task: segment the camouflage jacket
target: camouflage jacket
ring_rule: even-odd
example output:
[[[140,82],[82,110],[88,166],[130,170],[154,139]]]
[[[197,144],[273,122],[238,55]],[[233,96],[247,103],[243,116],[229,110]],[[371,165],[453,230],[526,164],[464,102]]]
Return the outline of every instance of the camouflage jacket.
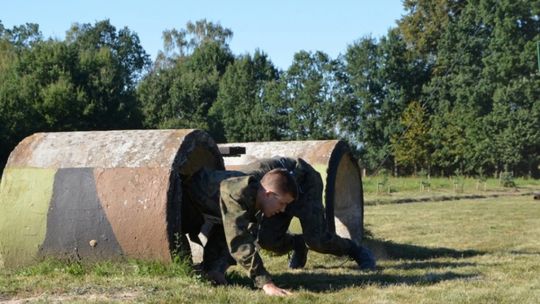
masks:
[[[253,223],[260,223],[262,212],[256,209],[255,205],[257,192],[259,185],[258,180],[251,176],[243,176],[239,177],[232,177],[222,181],[220,187],[220,207],[222,215],[223,225],[226,239],[229,250],[236,262],[246,269],[249,273],[250,278],[254,280],[256,286],[261,288],[265,284],[271,282],[270,274],[265,269],[256,244],[256,236],[250,231]]]

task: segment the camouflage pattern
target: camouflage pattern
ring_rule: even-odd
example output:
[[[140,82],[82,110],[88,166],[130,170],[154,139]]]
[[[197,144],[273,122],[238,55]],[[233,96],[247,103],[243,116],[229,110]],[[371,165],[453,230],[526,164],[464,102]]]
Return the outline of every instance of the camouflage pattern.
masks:
[[[263,214],[255,208],[256,195],[260,184],[256,179],[237,171],[219,171],[202,169],[184,182],[184,188],[187,196],[184,202],[196,207],[189,212],[183,212],[187,222],[188,218],[195,219],[202,216],[205,221],[213,222],[203,254],[203,269],[207,271],[211,270],[224,272],[229,264],[236,262],[248,271],[249,277],[253,279],[256,286],[261,287],[272,280],[264,266],[257,249],[257,231]],[[197,227],[195,223],[191,222],[190,227]],[[191,230],[191,235],[199,232]],[[229,260],[231,255],[234,261]]]
[[[38,133],[23,139],[11,154],[5,167],[0,185],[0,267],[15,267],[30,264],[48,256],[76,260],[99,260],[120,259],[125,257],[170,262],[177,247],[177,235],[181,234],[180,212],[182,201],[181,176],[192,174],[203,166],[223,170],[223,162],[215,142],[207,133],[196,130],[128,130],[122,131],[69,132]]]
[[[293,217],[297,217],[300,221],[304,240],[310,249],[322,253],[326,253],[341,256],[346,255],[350,252],[351,244],[350,240],[339,236],[329,230],[322,200],[323,183],[320,174],[310,165],[300,158],[296,159],[288,158],[270,158],[254,163],[242,169],[245,173],[253,176],[259,180],[267,172],[275,168],[287,168],[295,177],[300,189],[299,199],[290,204],[284,212],[262,220],[259,235],[259,245],[263,248],[281,254],[287,253],[292,250],[296,236],[288,233],[288,228]]]

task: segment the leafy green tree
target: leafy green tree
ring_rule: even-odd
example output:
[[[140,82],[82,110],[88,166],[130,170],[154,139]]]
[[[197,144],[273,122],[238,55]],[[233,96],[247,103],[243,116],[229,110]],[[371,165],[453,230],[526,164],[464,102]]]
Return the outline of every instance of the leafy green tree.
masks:
[[[224,140],[229,142],[273,140],[279,138],[276,121],[279,120],[279,114],[272,110],[271,105],[265,104],[268,89],[267,82],[278,81],[278,72],[268,59],[266,54],[257,51],[253,58],[249,55],[237,58],[235,62],[228,67],[220,82],[217,99],[210,110],[210,117],[214,124],[212,131],[217,140]]]
[[[473,153],[476,149],[475,131],[479,126],[479,122],[475,111],[463,105],[459,105],[453,107],[441,108],[438,112],[431,116],[429,137],[431,140],[430,144],[433,148],[433,152],[431,156],[433,168],[439,170],[441,175],[451,175],[455,172],[474,174],[478,165],[473,163],[474,155]]]
[[[407,43],[412,46],[412,50],[423,59],[429,62],[436,57],[434,57],[437,53],[439,43],[448,26],[453,22],[460,17],[460,14],[467,1],[463,0],[404,0],[403,5],[406,13],[398,22],[399,29]]]
[[[365,167],[371,170],[376,170],[381,165],[387,168],[392,168],[394,161],[391,145],[391,138],[402,131],[400,120],[402,113],[410,101],[419,99],[423,84],[428,81],[428,74],[421,62],[418,62],[409,50],[399,31],[395,30],[390,30],[387,37],[383,37],[379,42],[369,37],[361,39],[349,47],[345,56],[346,62],[346,70],[352,97],[347,98],[347,108],[353,117],[347,119],[345,127],[350,134],[357,134],[352,141],[361,145],[361,159]]]
[[[379,47],[377,41],[370,37],[364,37],[348,47],[345,55],[346,65],[346,70],[349,77],[349,84],[351,88],[351,96],[348,100],[347,108],[352,115],[351,119],[344,120],[347,122],[346,129],[352,136],[353,141],[362,145],[362,153],[361,159],[364,166],[370,169],[374,169],[385,156],[385,143],[381,136],[383,124],[379,123],[380,111],[380,102],[384,96],[382,80],[380,74],[381,59],[379,55]]]
[[[10,41],[2,39],[0,42],[0,168],[2,168],[7,160],[10,152],[22,138],[24,134],[28,134],[32,128],[33,121],[36,117],[35,112],[29,110],[30,108],[29,102],[21,97],[23,84],[21,78],[17,72],[17,51],[14,46]]]
[[[529,1],[486,1],[468,2],[462,7],[459,16],[453,16],[446,30],[439,37],[435,63],[431,80],[424,88],[423,101],[434,109],[436,115],[432,122],[433,130],[439,130],[439,137],[433,136],[434,141],[445,137],[450,148],[441,147],[440,142],[436,143],[437,165],[447,171],[456,166],[465,173],[480,170],[499,172],[504,167],[515,169],[525,166],[530,175],[534,164],[538,162],[538,128],[532,126],[540,124],[535,106],[538,94],[538,76],[535,72],[534,51],[534,42],[539,38],[538,33],[539,25],[538,10],[534,10],[535,5]],[[451,133],[453,128],[446,125],[452,119],[459,119],[468,123],[456,129],[464,136],[465,143],[460,143],[463,139],[457,136],[447,136],[444,132]],[[458,153],[455,147],[462,147],[463,153]],[[445,153],[444,150],[455,150],[451,153]],[[447,141],[452,137],[457,141]]]
[[[43,40],[42,34],[39,29],[39,25],[34,23],[28,23],[19,26],[15,26],[11,29],[5,28],[0,19],[0,39],[18,49],[23,49],[28,47],[35,43]]]
[[[536,50],[536,44],[540,39],[540,1],[491,1],[485,0],[480,2],[479,7],[483,23],[489,24],[492,29],[492,34],[489,40],[486,54],[483,59],[485,66],[483,70],[483,77],[491,80],[492,85],[490,91],[493,109],[486,118],[486,123],[490,128],[491,145],[495,147],[492,151],[490,158],[496,172],[504,170],[505,167],[513,171],[518,171],[522,174],[532,175],[535,170],[537,175],[540,158],[540,108],[538,100],[540,93],[540,73],[534,59]]]
[[[286,72],[284,77],[287,84],[285,96],[286,96],[289,130],[283,135],[287,138],[299,140],[304,139],[326,139],[336,137],[336,92],[335,87],[338,83],[335,78],[335,74],[339,65],[337,61],[329,58],[327,54],[319,51],[312,53],[301,51],[294,55],[294,59],[292,64]]]
[[[74,76],[75,86],[82,89],[86,103],[84,112],[88,123],[88,127],[95,129],[108,129],[131,128],[140,126],[141,117],[135,93],[135,86],[142,73],[149,63],[149,57],[140,44],[138,36],[127,28],[118,30],[106,20],[97,22],[93,25],[89,24],[74,24],[66,36],[66,43],[77,50],[78,56],[78,69]]]
[[[173,29],[164,31],[164,51],[160,53],[151,71],[143,78],[138,87],[137,92],[144,118],[144,127],[155,128],[199,128],[209,130],[212,124],[208,115],[209,111],[217,97],[220,80],[229,65],[234,62],[234,57],[228,46],[227,42],[232,36],[232,31],[221,26],[204,20],[193,23],[188,21],[186,29],[178,30]]]
[[[490,32],[489,28],[485,28],[478,20],[478,11],[464,8],[460,11],[459,18],[450,21],[446,30],[439,35],[437,54],[432,70],[431,80],[424,87],[424,94],[421,99],[434,113],[431,119],[431,143],[434,148],[433,158],[433,166],[439,169],[442,174],[450,175],[457,171],[464,173],[474,173],[480,165],[481,158],[471,153],[479,150],[476,146],[481,138],[474,137],[480,133],[474,131],[479,127],[478,118],[490,111],[489,82],[481,77],[483,65],[482,58]]]
[[[520,90],[516,90],[516,88],[509,88],[496,92],[493,111],[483,119],[487,130],[485,145],[489,147],[486,154],[487,163],[495,168],[495,174],[510,170],[514,172],[518,170],[529,176],[533,176],[534,166],[538,166],[540,156],[538,151],[540,150],[540,132],[538,127],[540,124],[540,115],[538,104],[531,107],[517,107],[514,101],[522,101],[524,89]],[[522,83],[523,88],[528,85]]]
[[[153,128],[199,128],[208,130],[210,126],[208,112],[217,98],[220,80],[225,71],[227,66],[233,62],[234,58],[229,49],[212,42],[208,42],[196,48],[191,56],[178,58],[174,66],[170,67],[160,67],[150,72],[141,82],[138,88],[138,94],[144,116],[145,127]]]
[[[162,35],[163,39],[164,50],[159,52],[155,63],[159,66],[169,66],[174,65],[177,59],[190,56],[197,48],[207,43],[214,43],[226,49],[230,49],[228,43],[233,37],[233,33],[230,29],[222,27],[219,23],[214,23],[203,19],[195,22],[188,21],[185,29],[175,29],[165,30]]]
[[[59,131],[68,130],[123,129],[140,126],[140,117],[135,96],[135,81],[148,61],[147,56],[139,43],[136,35],[125,29],[118,32],[107,20],[91,25],[75,25],[68,33],[68,41],[42,40],[37,27],[16,27],[10,30],[3,29],[3,34],[0,40],[0,48],[5,51],[0,54],[0,67],[2,71],[0,78],[0,119],[2,123],[2,156],[7,158],[7,153],[23,138],[37,131]]]
[[[406,167],[412,167],[415,176],[420,168],[429,174],[430,168],[429,129],[428,122],[425,116],[425,112],[419,102],[414,101],[410,103],[402,114],[401,121],[403,129],[401,135],[395,134],[391,137],[391,141],[394,155],[397,164]]]

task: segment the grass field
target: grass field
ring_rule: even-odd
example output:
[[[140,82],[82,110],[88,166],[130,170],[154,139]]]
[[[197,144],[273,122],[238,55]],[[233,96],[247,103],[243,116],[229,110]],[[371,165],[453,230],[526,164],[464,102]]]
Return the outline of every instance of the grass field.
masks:
[[[515,183],[515,187],[504,187],[501,180],[492,178],[481,180],[469,177],[440,177],[427,179],[419,177],[389,177],[385,179],[383,176],[369,176],[363,178],[363,187],[365,202],[367,204],[380,204],[411,201],[426,199],[427,200],[445,200],[472,196],[477,197],[492,197],[502,195],[512,195],[529,194],[533,191],[540,189],[540,179],[513,178],[511,181]]]
[[[362,272],[355,269],[355,264],[347,259],[310,253],[306,269],[291,271],[286,268],[287,258],[263,253],[263,257],[277,284],[293,291],[294,296],[282,299],[265,296],[261,291],[254,290],[241,269],[233,268],[228,274],[231,287],[213,287],[194,273],[183,263],[168,265],[136,261],[117,263],[108,262],[91,265],[50,261],[20,270],[0,270],[0,300],[12,303],[37,302],[138,302],[163,303],[438,303],[540,303],[540,201],[534,201],[531,196],[518,196],[483,199],[365,206],[365,224],[369,234],[366,244],[373,249],[379,259],[378,271]]]

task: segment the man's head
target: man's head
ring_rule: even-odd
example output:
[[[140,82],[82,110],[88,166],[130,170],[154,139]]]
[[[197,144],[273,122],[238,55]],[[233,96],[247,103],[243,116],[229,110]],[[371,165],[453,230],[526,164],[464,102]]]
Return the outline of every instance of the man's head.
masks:
[[[265,217],[270,217],[280,212],[284,212],[286,207],[298,197],[298,187],[294,178],[286,169],[278,168],[279,169],[274,169],[266,173],[262,178],[260,182],[261,185],[257,194],[257,205],[263,212]]]

